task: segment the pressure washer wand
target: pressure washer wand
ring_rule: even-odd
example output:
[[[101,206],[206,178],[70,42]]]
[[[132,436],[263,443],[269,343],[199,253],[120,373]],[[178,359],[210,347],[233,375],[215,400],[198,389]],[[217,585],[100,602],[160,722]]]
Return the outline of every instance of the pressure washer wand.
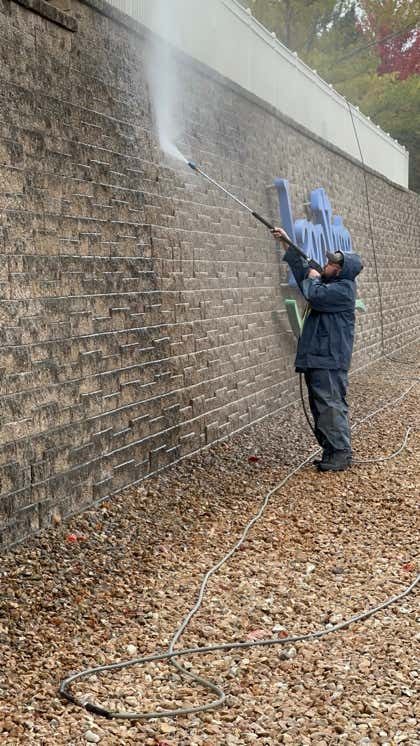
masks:
[[[265,225],[268,229],[273,230],[274,226],[243,202],[213,179],[204,172],[192,161],[188,161],[188,164],[191,168],[202,176],[231,198],[251,214],[258,220]],[[283,239],[288,243],[286,239]]]
[[[274,226],[257,212],[253,210],[247,205],[213,179],[199,168],[192,160],[186,162],[191,168],[193,170],[202,176],[246,210],[255,218],[268,228],[270,231],[274,230]],[[321,273],[322,269],[314,260],[310,258],[297,246],[288,238],[281,239],[293,249],[308,262],[310,266]]]

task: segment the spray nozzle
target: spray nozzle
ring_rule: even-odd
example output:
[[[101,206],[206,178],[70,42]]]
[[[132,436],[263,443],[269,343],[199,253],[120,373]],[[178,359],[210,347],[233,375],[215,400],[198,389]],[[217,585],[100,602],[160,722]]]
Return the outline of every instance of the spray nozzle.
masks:
[[[188,164],[193,170],[197,170],[197,167],[195,163],[193,163],[195,162],[190,160],[186,162],[188,163]]]

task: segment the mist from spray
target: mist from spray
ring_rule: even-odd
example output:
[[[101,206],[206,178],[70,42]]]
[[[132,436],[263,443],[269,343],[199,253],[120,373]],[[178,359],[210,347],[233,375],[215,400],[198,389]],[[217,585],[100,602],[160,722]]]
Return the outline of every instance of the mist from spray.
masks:
[[[188,159],[184,156],[176,145],[168,139],[166,138],[165,134],[162,134],[159,130],[159,139],[162,150],[168,155],[178,160],[180,160],[187,164],[188,164]]]
[[[147,60],[147,73],[160,144],[161,149],[168,155],[187,164],[188,162],[175,143],[181,139],[184,130],[181,112],[181,87],[179,79],[177,62],[172,44],[176,44],[179,40],[177,20],[174,4],[167,0],[154,0],[153,13],[153,27],[159,37],[153,40],[150,54]],[[171,39],[171,45],[165,40]]]

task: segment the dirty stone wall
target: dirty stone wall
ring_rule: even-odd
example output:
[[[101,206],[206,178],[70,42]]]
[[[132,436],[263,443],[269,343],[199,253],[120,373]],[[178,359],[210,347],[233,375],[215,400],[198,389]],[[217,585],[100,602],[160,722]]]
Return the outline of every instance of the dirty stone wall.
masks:
[[[146,32],[99,0],[87,4],[70,0],[68,14],[41,0],[0,0],[0,530],[2,546],[12,545],[52,521],[79,510],[285,405],[296,397],[296,378],[293,371],[294,341],[285,316],[283,299],[293,295],[286,283],[286,271],[267,231],[186,167],[163,160],[156,139],[144,70],[150,40]],[[381,354],[380,316],[362,169],[214,73],[180,58],[178,62],[182,91],[180,98],[189,153],[204,169],[263,214],[275,220],[277,209],[273,193],[265,188],[277,176],[288,178],[295,218],[304,216],[310,190],[324,186],[336,213],[341,215],[366,263],[359,289],[368,311],[358,317],[355,368]],[[418,336],[419,307],[418,284],[413,268],[418,258],[419,198],[368,173],[368,186],[384,308],[384,334],[388,350],[399,348]]]

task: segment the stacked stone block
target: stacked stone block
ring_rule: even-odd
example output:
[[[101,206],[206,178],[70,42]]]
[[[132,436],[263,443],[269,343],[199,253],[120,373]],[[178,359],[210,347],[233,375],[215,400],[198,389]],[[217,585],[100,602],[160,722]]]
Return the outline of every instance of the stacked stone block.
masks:
[[[47,525],[53,517],[66,516],[127,487],[183,457],[289,404],[297,396],[293,363],[295,343],[287,322],[282,299],[292,296],[281,257],[266,230],[182,164],[165,160],[158,146],[144,68],[150,40],[147,33],[101,3],[86,4],[73,0],[68,21],[57,11],[28,10],[29,2],[0,1],[0,536],[5,547]],[[205,170],[260,212],[275,220],[277,207],[267,185],[278,175],[289,179],[295,217],[303,217],[310,190],[324,185],[336,212],[341,214],[367,264],[359,287],[369,311],[358,319],[355,364],[363,364],[381,353],[380,313],[362,169],[212,72],[179,58],[180,100],[189,152]],[[418,336],[419,301],[417,292],[419,199],[371,174],[367,176],[384,311],[384,335],[391,348],[403,346]]]

